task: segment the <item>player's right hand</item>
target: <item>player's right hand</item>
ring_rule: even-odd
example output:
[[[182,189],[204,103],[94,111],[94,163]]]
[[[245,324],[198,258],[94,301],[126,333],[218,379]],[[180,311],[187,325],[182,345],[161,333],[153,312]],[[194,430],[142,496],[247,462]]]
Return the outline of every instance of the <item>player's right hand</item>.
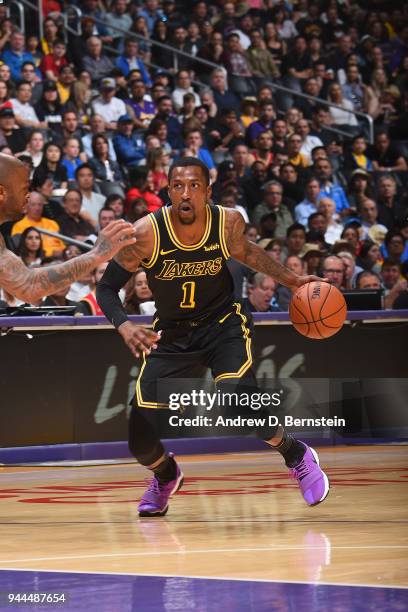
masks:
[[[157,348],[157,343],[160,338],[160,334],[148,329],[141,327],[131,321],[127,321],[119,326],[118,330],[124,341],[135,357],[139,358],[142,353],[148,355],[153,350]]]
[[[112,222],[100,232],[97,242],[95,243],[94,250],[101,263],[109,260],[124,247],[129,246],[136,243],[135,230],[133,225],[121,219]]]

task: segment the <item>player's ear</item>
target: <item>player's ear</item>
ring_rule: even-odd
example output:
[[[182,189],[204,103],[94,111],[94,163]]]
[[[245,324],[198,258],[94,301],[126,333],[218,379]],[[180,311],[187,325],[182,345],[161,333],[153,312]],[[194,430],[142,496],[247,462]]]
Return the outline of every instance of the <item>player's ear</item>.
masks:
[[[206,191],[207,196],[207,200],[208,202],[211,198],[212,192],[212,188],[211,184],[209,184]]]
[[[0,183],[0,206],[4,204],[6,202],[7,198],[7,192],[6,188],[2,185]]]

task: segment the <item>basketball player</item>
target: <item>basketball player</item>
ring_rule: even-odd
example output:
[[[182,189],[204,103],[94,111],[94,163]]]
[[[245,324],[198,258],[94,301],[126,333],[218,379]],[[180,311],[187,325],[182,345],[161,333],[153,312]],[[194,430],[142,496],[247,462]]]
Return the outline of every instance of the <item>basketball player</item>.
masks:
[[[208,204],[211,194],[208,169],[199,159],[187,157],[174,162],[169,172],[169,194],[172,206],[166,206],[136,222],[136,244],[125,248],[110,263],[97,289],[97,299],[107,318],[111,321],[135,356],[142,354],[143,364],[137,381],[136,392],[129,422],[129,448],[139,462],[154,472],[154,476],[139,505],[139,516],[162,516],[167,513],[169,497],[182,486],[183,475],[172,454],[167,454],[153,427],[144,415],[144,410],[168,407],[157,394],[157,381],[172,378],[180,379],[190,376],[194,366],[200,364],[210,367],[217,386],[235,383],[235,389],[258,389],[252,366],[252,322],[249,313],[244,312],[242,305],[234,300],[232,279],[225,262],[230,256],[255,270],[271,276],[280,283],[295,290],[304,283],[319,279],[314,276],[299,276],[284,267],[244,236],[245,222],[239,212]],[[305,501],[311,506],[323,501],[329,490],[328,478],[320,468],[316,452],[305,444],[293,438],[279,426],[262,428],[261,437],[281,454],[299,484]],[[140,265],[145,268],[157,310],[153,331],[141,328],[129,321],[117,294]]]
[[[93,249],[87,253],[63,263],[35,269],[28,269],[20,259],[6,248],[4,240],[0,233],[0,286],[14,296],[29,303],[33,303],[40,298],[65,288],[75,280],[82,277],[103,262],[109,260],[124,246],[129,246],[135,243],[135,231],[131,225],[123,221],[115,221],[102,231]],[[0,224],[6,221],[17,221],[23,217],[23,210],[29,196],[29,173],[26,167],[17,159],[0,153]]]

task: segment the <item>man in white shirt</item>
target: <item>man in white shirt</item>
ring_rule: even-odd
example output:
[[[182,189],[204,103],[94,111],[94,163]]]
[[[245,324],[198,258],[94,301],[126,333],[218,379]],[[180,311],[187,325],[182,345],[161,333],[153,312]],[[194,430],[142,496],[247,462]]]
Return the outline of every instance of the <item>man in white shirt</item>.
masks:
[[[16,123],[21,127],[29,127],[38,129],[43,128],[47,128],[48,126],[46,122],[40,122],[36,113],[33,107],[30,103],[32,96],[32,85],[27,81],[22,81],[16,85],[16,97],[10,100],[14,111]]]
[[[195,93],[191,85],[191,79],[187,70],[180,70],[176,76],[176,87],[172,93],[172,99],[173,105],[176,111],[178,111],[182,108],[184,95],[188,93],[192,93],[195,98],[196,107],[201,104],[200,98],[196,92]]]
[[[296,124],[295,129],[296,133],[302,137],[302,143],[300,152],[306,159],[309,165],[311,164],[311,152],[314,148],[319,146],[323,146],[322,140],[316,136],[310,135],[310,127],[308,121],[305,119],[299,119]]]
[[[341,238],[341,234],[344,228],[342,224],[338,222],[335,218],[336,214],[336,205],[333,199],[326,197],[320,199],[318,207],[318,211],[324,215],[327,222],[327,228],[325,234],[325,240],[328,244],[332,245]]]
[[[105,123],[105,128],[111,130],[115,130],[117,126],[117,122],[120,116],[126,114],[126,106],[124,102],[115,96],[116,90],[116,84],[114,79],[109,77],[101,80],[100,90],[101,88],[101,95],[95,99],[92,105],[94,113],[96,113],[102,116]]]
[[[93,191],[94,183],[94,173],[92,168],[88,164],[84,164],[76,170],[76,180],[78,185],[78,189],[82,196],[82,210],[89,214],[89,220],[96,228],[98,225],[98,219],[100,210],[102,209],[106,201],[106,197]]]
[[[362,234],[361,238],[364,240],[371,239],[370,230],[375,229],[375,232],[384,237],[387,233],[388,229],[383,225],[378,223],[378,209],[377,204],[374,200],[366,199],[360,205],[360,216],[362,224]]]

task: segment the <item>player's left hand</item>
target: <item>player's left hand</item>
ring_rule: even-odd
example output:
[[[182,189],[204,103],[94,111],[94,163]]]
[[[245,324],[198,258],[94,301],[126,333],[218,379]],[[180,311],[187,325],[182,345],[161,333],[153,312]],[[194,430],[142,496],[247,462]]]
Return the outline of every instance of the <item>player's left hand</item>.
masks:
[[[296,280],[296,284],[290,287],[292,291],[292,292],[296,292],[297,289],[303,285],[312,282],[316,281],[319,282],[329,282],[327,278],[322,278],[315,275],[304,275],[302,276],[298,276]]]

